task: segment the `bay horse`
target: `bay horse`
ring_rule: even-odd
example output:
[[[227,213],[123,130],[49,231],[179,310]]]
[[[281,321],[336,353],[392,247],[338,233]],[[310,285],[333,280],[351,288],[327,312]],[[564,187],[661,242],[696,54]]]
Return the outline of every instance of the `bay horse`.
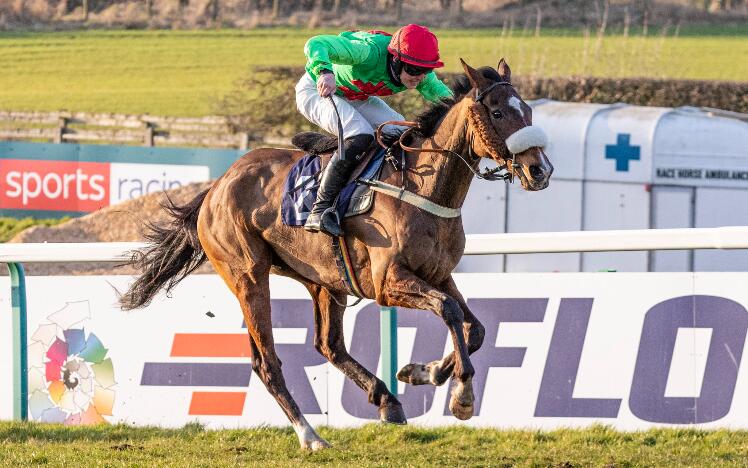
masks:
[[[313,300],[316,349],[368,394],[369,401],[378,407],[381,421],[405,425],[406,417],[399,401],[380,379],[360,364],[346,351],[343,334],[343,318],[347,291],[334,260],[331,238],[321,233],[311,233],[298,226],[284,226],[279,209],[287,174],[304,153],[297,150],[264,148],[252,150],[235,162],[212,186],[185,205],[164,204],[172,219],[168,225],[151,225],[146,236],[152,245],[134,254],[131,263],[143,272],[120,298],[123,310],[146,306],[162,287],[168,291],[207,259],[237,298],[248,328],[253,368],[293,425],[302,448],[316,450],[331,446],[306,421],[286,386],[274,345],[271,321],[269,278],[270,273],[292,277],[305,285]],[[450,275],[464,252],[465,236],[460,216],[441,217],[386,194],[377,193],[370,212],[343,220],[350,255],[362,294],[384,306],[429,310],[443,319],[450,332],[454,351],[434,362],[409,364],[399,371],[397,379],[415,385],[441,385],[453,376],[449,408],[458,419],[472,418],[474,397],[471,383],[474,372],[469,356],[481,347],[485,330],[468,307]],[[489,67],[474,69],[461,60],[465,73],[454,86],[454,98],[437,105],[419,117],[418,133],[412,138],[403,173],[385,165],[381,181],[403,185],[405,189],[453,212],[462,206],[481,158],[489,158],[514,174],[528,192],[547,188],[553,168],[542,148],[545,143],[541,131],[532,125],[532,112],[511,84],[511,70],[503,58],[496,69]]]

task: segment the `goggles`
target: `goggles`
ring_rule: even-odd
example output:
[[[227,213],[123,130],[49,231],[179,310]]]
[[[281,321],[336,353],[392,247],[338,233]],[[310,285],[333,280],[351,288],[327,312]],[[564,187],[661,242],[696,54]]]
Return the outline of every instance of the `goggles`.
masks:
[[[404,62],[401,62],[402,70],[406,72],[408,75],[415,76],[423,75],[432,71],[432,68],[424,67],[419,66]]]

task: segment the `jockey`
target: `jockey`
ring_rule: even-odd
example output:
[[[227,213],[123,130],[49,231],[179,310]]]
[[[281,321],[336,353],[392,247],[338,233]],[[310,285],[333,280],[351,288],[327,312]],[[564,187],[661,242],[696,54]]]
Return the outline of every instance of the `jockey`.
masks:
[[[336,152],[322,174],[316,200],[304,228],[312,232],[322,231],[333,236],[341,236],[342,232],[337,215],[332,204],[356,166],[360,158],[373,142],[375,129],[383,122],[391,120],[403,120],[403,116],[391,109],[379,96],[388,96],[410,89],[416,89],[427,101],[438,102],[453,95],[451,90],[437,78],[432,69],[444,66],[439,57],[437,37],[425,27],[411,24],[400,29],[392,36],[381,31],[348,31],[337,35],[319,35],[308,40],[304,49],[307,59],[306,72],[295,87],[297,108],[308,120],[333,134],[337,134],[337,120],[333,107],[326,97],[332,94],[341,120],[345,141],[345,153]]]

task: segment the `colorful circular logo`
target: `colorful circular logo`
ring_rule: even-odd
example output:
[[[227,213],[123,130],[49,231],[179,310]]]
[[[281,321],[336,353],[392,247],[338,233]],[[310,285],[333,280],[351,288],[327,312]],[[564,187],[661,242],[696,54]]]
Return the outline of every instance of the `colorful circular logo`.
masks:
[[[90,318],[88,311],[88,301],[67,304],[65,308],[49,316],[50,323],[39,326],[32,336],[29,348],[29,409],[32,420],[77,425],[106,423],[104,416],[111,416],[115,395],[113,387],[116,383],[111,358],[106,357],[108,351],[94,333],[87,333],[82,326],[83,319]]]

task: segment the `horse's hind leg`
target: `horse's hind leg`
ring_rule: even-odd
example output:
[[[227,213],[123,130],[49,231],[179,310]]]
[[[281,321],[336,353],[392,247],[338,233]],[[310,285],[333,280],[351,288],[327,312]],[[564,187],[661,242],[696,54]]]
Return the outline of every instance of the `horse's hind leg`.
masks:
[[[452,374],[457,381],[451,395],[449,408],[458,419],[469,419],[473,414],[473,408],[474,398],[472,388],[472,378],[474,374],[474,370],[469,358],[468,346],[463,332],[464,312],[459,302],[448,294],[435,288],[408,270],[398,265],[392,265],[388,271],[382,295],[382,302],[387,305],[405,307],[424,310],[431,310],[444,320],[451,334],[454,348],[454,366]]]
[[[306,420],[287,389],[281,370],[282,364],[275,351],[272,332],[269,282],[270,252],[264,244],[261,252],[253,252],[247,269],[236,276],[234,282],[237,297],[240,303],[253,347],[253,368],[263,382],[269,392],[276,400],[294,427],[302,448],[316,450],[331,446],[318,435]],[[254,249],[260,250],[259,246],[255,244]]]
[[[342,304],[346,299],[345,295],[339,294],[333,298],[332,293],[327,289],[314,284],[307,284],[307,288],[314,299],[315,333],[315,347],[324,356],[338,369],[351,379],[362,389],[367,392],[369,402],[379,407],[380,421],[396,424],[406,424],[406,419],[401,405],[397,398],[387,388],[384,382],[371,373],[350,355],[345,346],[343,331],[343,316],[346,308],[336,303],[335,299]]]
[[[439,386],[446,382],[453,372],[455,361],[455,352],[453,351],[443,358],[426,364],[416,363],[407,364],[398,372],[397,377],[400,381],[414,385],[432,384]],[[472,354],[481,347],[485,333],[485,328],[469,309],[464,299],[451,277],[441,285],[440,289],[455,299],[459,304],[464,314],[463,331],[467,343],[468,353]]]

